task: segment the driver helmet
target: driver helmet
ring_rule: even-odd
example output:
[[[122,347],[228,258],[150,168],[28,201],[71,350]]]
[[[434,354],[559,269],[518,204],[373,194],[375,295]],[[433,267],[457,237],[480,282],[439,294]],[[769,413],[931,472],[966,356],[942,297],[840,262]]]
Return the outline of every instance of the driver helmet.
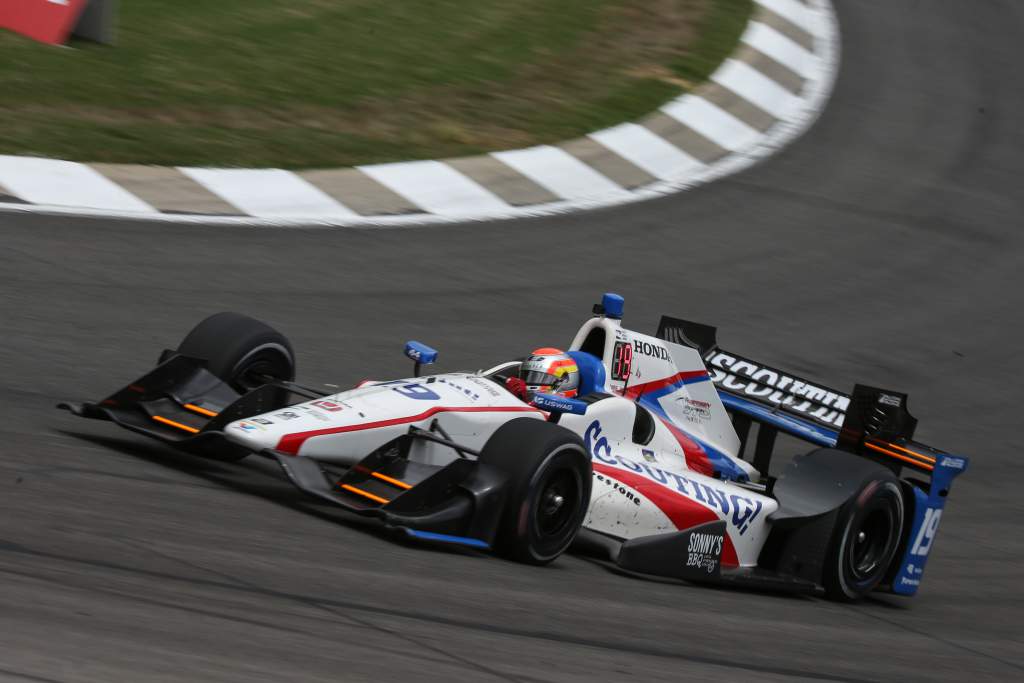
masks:
[[[567,397],[575,397],[579,391],[580,377],[576,362],[566,353],[556,348],[540,348],[535,350],[521,364],[518,377],[525,383],[527,391],[560,395]]]

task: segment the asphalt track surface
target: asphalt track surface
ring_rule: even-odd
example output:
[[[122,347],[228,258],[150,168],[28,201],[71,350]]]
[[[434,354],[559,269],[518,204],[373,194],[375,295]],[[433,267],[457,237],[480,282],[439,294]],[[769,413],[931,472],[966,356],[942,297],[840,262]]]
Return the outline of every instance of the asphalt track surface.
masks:
[[[743,174],[676,197],[600,212],[541,220],[419,229],[337,230],[214,228],[0,214],[0,679],[19,681],[654,680],[711,679],[959,680],[1020,679],[1024,674],[1019,419],[1024,263],[1021,196],[1024,94],[1019,82],[1024,8],[1019,2],[839,1],[844,60],[833,99],[815,128],[779,156]],[[851,607],[813,598],[718,590],[624,577],[583,556],[566,556],[549,568],[529,568],[474,553],[421,549],[397,543],[336,513],[305,503],[262,461],[236,468],[185,457],[105,424],[78,420],[52,409],[57,399],[93,399],[140,373],[204,314],[230,308],[264,318],[290,335],[300,354],[300,380],[339,382],[406,374],[403,340],[418,337],[442,349],[442,368],[476,368],[541,345],[565,343],[605,289],[627,296],[627,325],[651,330],[662,312],[718,324],[724,346],[841,387],[859,381],[908,390],[922,440],[972,457],[971,470],[956,482],[920,593],[913,601],[885,595]]]

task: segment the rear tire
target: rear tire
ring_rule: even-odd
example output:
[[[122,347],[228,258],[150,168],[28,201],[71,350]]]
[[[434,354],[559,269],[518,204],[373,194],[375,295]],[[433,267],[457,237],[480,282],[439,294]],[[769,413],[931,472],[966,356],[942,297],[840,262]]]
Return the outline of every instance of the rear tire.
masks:
[[[232,312],[223,312],[209,316],[191,330],[178,347],[177,352],[183,355],[207,360],[207,369],[242,394],[270,381],[278,380],[293,381],[295,376],[295,359],[291,344],[284,335],[263,322],[241,314]]]
[[[534,418],[516,418],[499,427],[483,447],[478,461],[503,471],[508,476],[507,495],[496,538],[496,549],[499,554],[521,562],[542,565],[553,561],[570,546],[581,526],[589,504],[592,481],[590,458],[579,436],[562,427]]]
[[[823,583],[828,597],[842,601],[853,601],[861,599],[878,585],[888,571],[899,547],[904,526],[905,507],[901,487],[897,479],[889,471],[880,469],[877,474],[866,480],[855,494],[839,510],[833,530],[823,570]]]

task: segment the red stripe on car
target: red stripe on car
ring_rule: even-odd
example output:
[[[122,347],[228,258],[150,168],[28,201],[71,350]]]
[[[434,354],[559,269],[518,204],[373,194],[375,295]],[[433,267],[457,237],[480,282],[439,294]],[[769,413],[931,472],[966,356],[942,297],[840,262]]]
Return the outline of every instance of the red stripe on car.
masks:
[[[686,464],[690,470],[709,476],[714,476],[714,467],[703,447],[689,436],[682,430],[669,421],[659,417],[659,419],[674,437],[684,453]]]
[[[720,521],[719,516],[712,510],[689,498],[638,474],[597,462],[592,462],[594,471],[612,478],[638,491],[662,511],[680,531],[701,524]],[[726,532],[720,561],[723,566],[739,566],[738,557],[728,533]]]
[[[691,371],[681,372],[665,378],[642,384],[627,386],[623,395],[625,398],[635,399],[646,393],[655,391],[677,383],[680,383],[709,376],[706,370]]]

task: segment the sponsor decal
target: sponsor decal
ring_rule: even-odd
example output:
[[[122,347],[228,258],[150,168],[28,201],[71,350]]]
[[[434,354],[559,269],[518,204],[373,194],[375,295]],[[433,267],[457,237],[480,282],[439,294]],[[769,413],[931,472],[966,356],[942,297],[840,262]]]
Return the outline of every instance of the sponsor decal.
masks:
[[[642,449],[641,453],[645,461],[650,462],[656,462],[657,460],[654,451],[650,449]]]
[[[323,399],[311,402],[310,405],[329,412],[337,412],[343,410],[343,406],[338,403],[331,400]]]
[[[568,400],[555,395],[538,393],[533,395],[533,405],[538,408],[548,411],[567,412],[574,412],[574,404]]]
[[[482,389],[493,397],[498,397],[502,395],[501,392],[496,389],[492,381],[483,379],[476,377],[467,377],[466,379]]]
[[[699,532],[693,532],[689,537],[686,566],[705,569],[709,573],[713,573],[719,562],[722,550],[724,539],[723,535]]]
[[[899,406],[901,402],[899,397],[897,396],[886,394],[879,394],[878,403],[885,405],[897,407]]]
[[[928,508],[926,512],[911,549],[911,554],[920,557],[926,557],[930,550],[939,526],[941,520],[942,510],[935,508]]]
[[[620,455],[613,454],[609,441],[602,433],[602,428],[599,420],[593,420],[584,433],[585,446],[595,459],[603,463],[624,469],[642,476],[658,484],[673,490],[718,512],[722,518],[734,527],[740,535],[744,534],[763,510],[763,503],[759,500],[708,484],[685,475],[653,466],[645,462],[638,462]]]
[[[963,458],[961,458],[950,456],[943,456],[940,463],[940,466],[945,467],[949,467],[955,469],[963,470],[965,466],[965,462]]]
[[[637,506],[641,504],[640,498],[625,486],[613,479],[595,472],[595,478],[599,481],[609,484],[613,489],[615,491]]]
[[[297,419],[301,417],[298,413],[291,411],[282,411],[284,412],[275,413],[273,417],[279,418],[286,421],[289,420]]]
[[[292,409],[302,411],[307,416],[311,416],[319,421],[326,422],[330,421],[329,417],[325,415],[319,410],[307,405],[297,405],[292,407]]]
[[[401,395],[411,399],[422,400],[428,400],[433,401],[440,400],[440,396],[429,388],[417,383],[410,383],[400,386],[392,387],[392,390]]]
[[[437,378],[438,383],[446,384],[455,390],[462,393],[474,401],[479,400],[479,394],[473,390],[465,387],[449,378],[443,378]]]
[[[707,420],[711,419],[712,415],[710,402],[703,401],[692,399],[688,397],[681,397],[675,400],[682,404],[683,414],[686,420],[695,424],[699,424]]]
[[[664,347],[658,344],[654,344],[636,339],[633,340],[633,348],[634,352],[642,355],[667,361],[671,360],[668,350]]]
[[[759,364],[719,351],[713,353],[706,361],[714,383],[731,392],[781,406],[837,428],[841,427],[850,401],[849,396],[832,391]]]
[[[266,418],[258,417],[252,417],[248,419],[254,423],[261,425],[271,425],[275,423],[273,421]]]
[[[257,430],[263,430],[263,427],[249,422],[240,422],[233,426],[237,427],[236,428],[247,432]]]

